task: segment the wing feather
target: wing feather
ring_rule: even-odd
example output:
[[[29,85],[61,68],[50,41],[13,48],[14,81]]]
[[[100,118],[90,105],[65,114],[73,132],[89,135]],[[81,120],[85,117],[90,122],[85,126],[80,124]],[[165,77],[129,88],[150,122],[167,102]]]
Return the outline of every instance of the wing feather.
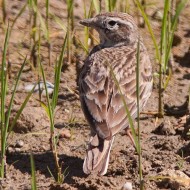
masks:
[[[116,85],[110,72],[108,65],[105,64],[106,62],[110,64],[120,85],[123,94],[127,105],[132,117],[135,118],[137,109],[136,104],[136,48],[126,47],[118,47],[119,49],[115,47],[102,49],[90,55],[86,61],[82,72],[80,76],[80,87],[81,101],[83,105],[83,109],[84,113],[92,128],[101,138],[109,138],[120,131],[122,129],[128,126],[128,121],[125,109],[123,105],[123,101]],[[152,70],[149,58],[143,45],[142,46],[140,56],[140,107],[142,108],[146,102],[150,95],[152,86]]]

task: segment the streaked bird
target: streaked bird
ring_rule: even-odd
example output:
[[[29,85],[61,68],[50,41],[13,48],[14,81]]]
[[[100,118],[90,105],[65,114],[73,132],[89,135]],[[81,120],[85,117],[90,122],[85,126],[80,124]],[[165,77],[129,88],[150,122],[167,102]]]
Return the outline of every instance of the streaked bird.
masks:
[[[138,32],[138,28],[133,19],[128,13],[104,13],[98,15],[93,18],[87,19],[80,21],[82,25],[94,28],[99,34],[100,44],[94,47],[85,61],[79,77],[79,84],[81,105],[85,116],[91,128],[90,141],[89,141],[87,153],[83,165],[83,170],[86,174],[97,173],[98,175],[102,175],[106,174],[108,166],[111,148],[115,135],[124,129],[128,131],[129,127],[128,119],[121,96],[121,94],[113,78],[113,72],[117,80],[129,110],[133,119],[137,117],[136,77],[137,49],[138,40],[140,44],[140,82],[139,86],[140,94],[140,110],[143,108],[151,94],[152,88],[152,69],[149,57],[146,49]]]

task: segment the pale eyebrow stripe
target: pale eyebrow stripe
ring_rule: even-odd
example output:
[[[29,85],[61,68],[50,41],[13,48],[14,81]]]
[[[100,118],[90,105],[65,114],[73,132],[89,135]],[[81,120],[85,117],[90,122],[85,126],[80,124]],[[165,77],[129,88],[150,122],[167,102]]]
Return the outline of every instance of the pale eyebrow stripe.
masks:
[[[112,18],[114,21],[118,21],[119,22],[127,25],[131,27],[129,28],[134,28],[134,26],[131,22],[122,20],[123,19],[113,17],[109,17]],[[113,19],[113,18],[114,18],[115,19]]]

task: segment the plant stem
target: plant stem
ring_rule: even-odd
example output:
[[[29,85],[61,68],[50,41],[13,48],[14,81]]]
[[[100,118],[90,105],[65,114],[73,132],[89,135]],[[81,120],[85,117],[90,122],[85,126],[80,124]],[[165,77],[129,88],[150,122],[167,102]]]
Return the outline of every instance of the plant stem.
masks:
[[[0,177],[3,178],[4,178],[5,174],[6,158],[6,154],[5,156],[7,141],[6,143],[7,137],[6,121],[5,118],[5,104],[7,89],[7,73],[6,57],[8,45],[9,37],[10,33],[9,24],[6,33],[6,35],[4,44],[3,55],[2,61],[1,74],[1,119],[0,123],[1,137],[1,147],[0,160],[1,164],[0,169]]]
[[[7,15],[6,8],[6,0],[2,0],[2,7],[3,19],[4,25],[6,22]]]
[[[146,0],[142,0],[142,5],[144,9],[145,15],[146,13]],[[141,27],[144,28],[145,28],[145,22],[143,17],[143,23],[141,23]]]
[[[35,162],[34,161],[33,154],[30,155],[31,170],[31,177],[32,175],[31,184],[31,189],[33,190],[37,190],[36,176],[35,167]]]
[[[65,37],[65,38],[64,42],[58,62],[56,62],[55,69],[55,74],[54,83],[55,85],[52,99],[51,103],[49,96],[46,83],[46,79],[44,71],[42,64],[40,60],[40,48],[38,48],[38,62],[40,67],[43,80],[45,88],[46,95],[47,101],[47,106],[48,114],[50,122],[50,148],[52,151],[55,162],[57,173],[57,181],[58,183],[62,183],[64,179],[64,177],[62,173],[62,169],[60,164],[59,163],[59,159],[57,149],[57,137],[55,136],[54,125],[54,120],[55,108],[57,103],[59,86],[60,84],[61,70],[63,62],[63,58],[67,42],[68,38],[68,33]],[[40,47],[40,36],[39,39],[39,43],[38,47]]]
[[[140,86],[139,82],[140,82],[139,76],[140,70],[140,42],[138,39],[137,50],[137,58],[136,75],[136,88],[137,104],[137,119],[138,135],[138,143],[139,151],[138,155],[139,167],[140,186],[140,190],[143,190],[144,189],[144,185],[142,171],[142,159],[141,150],[140,135],[141,131],[140,130],[140,94],[139,96],[140,92]]]
[[[71,37],[71,34],[70,29],[72,29],[71,22],[72,24],[72,18],[73,20],[72,16],[73,12],[72,14],[73,10],[73,0],[67,0],[67,33],[68,37],[67,44],[67,54],[68,64],[72,63],[71,62],[71,50],[72,52],[71,47],[71,39],[72,41]]]
[[[49,66],[51,66],[51,47],[52,49],[49,36],[49,0],[46,0],[46,16],[45,20],[47,31],[47,39],[48,53],[49,62]]]
[[[102,0],[99,0],[100,14],[102,11]]]
[[[163,117],[163,91],[162,78],[163,80],[162,73],[162,65],[160,62],[159,67],[159,88],[158,89],[159,93],[157,94],[159,94],[158,101],[158,117]]]
[[[36,69],[37,65],[37,57],[36,53],[37,47],[36,38],[37,22],[37,10],[33,9],[33,22],[32,31],[33,29],[32,33],[33,45],[31,53],[31,57],[33,65]],[[34,6],[37,7],[37,0],[33,0]]]

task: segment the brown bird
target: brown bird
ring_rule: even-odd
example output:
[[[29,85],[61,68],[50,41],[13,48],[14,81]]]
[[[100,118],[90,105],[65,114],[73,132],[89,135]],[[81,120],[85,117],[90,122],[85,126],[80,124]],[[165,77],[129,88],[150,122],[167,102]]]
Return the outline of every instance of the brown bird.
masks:
[[[91,134],[86,157],[85,158],[83,166],[83,170],[86,174],[95,173],[102,175],[106,174],[108,166],[111,147],[114,140],[115,135],[123,129],[129,129],[129,122],[120,92],[113,78],[113,72],[117,80],[131,115],[134,120],[137,116],[136,78],[137,48],[138,40],[140,43],[140,82],[139,86],[140,90],[140,109],[142,109],[150,96],[152,89],[152,68],[147,51],[139,35],[138,28],[133,19],[128,13],[104,13],[98,15],[93,18],[87,19],[80,21],[82,25],[94,28],[99,34],[100,44],[94,47],[85,61],[79,77],[79,84],[81,105],[85,116],[91,128]]]

